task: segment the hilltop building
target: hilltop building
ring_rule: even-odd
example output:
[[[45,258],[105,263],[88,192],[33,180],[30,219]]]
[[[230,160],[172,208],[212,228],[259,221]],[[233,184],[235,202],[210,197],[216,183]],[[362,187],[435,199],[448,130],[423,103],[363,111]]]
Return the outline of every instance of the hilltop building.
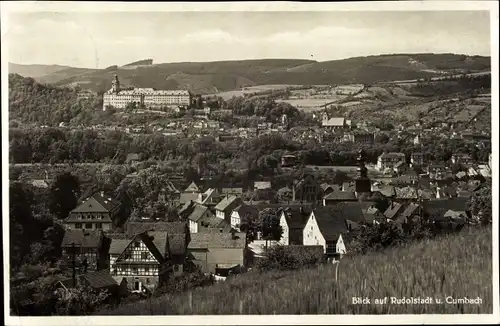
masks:
[[[149,108],[170,107],[180,107],[187,108],[191,106],[193,99],[193,94],[187,90],[158,90],[151,88],[143,88],[121,89],[120,86],[120,82],[117,75],[115,75],[111,89],[103,94],[103,110],[105,110],[108,105],[117,108],[125,108],[130,103],[136,103],[138,106],[143,105]]]

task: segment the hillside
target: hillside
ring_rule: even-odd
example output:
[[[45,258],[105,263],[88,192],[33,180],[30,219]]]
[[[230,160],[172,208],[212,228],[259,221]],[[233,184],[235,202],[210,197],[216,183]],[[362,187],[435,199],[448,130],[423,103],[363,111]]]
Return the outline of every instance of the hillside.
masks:
[[[8,68],[10,73],[18,74],[24,77],[28,77],[37,78],[53,74],[53,73],[70,68],[69,66],[51,65],[26,65],[10,63]]]
[[[58,87],[51,85],[41,84],[31,78],[25,78],[17,74],[9,74],[9,120],[17,120],[24,123],[35,123],[41,125],[56,125],[62,122],[69,122],[72,118],[89,114],[95,110],[95,108],[100,106],[98,99],[78,100],[77,90],[69,87]]]
[[[122,306],[115,310],[99,312],[98,315],[128,315],[239,314],[424,314],[492,313],[492,229],[466,229],[457,234],[433,240],[427,240],[379,253],[355,257],[347,257],[339,263],[338,282],[335,281],[335,265],[327,265],[314,269],[291,272],[277,272],[261,274],[250,272],[213,286],[197,289],[191,292],[192,298],[189,293],[173,294],[149,300]],[[387,297],[405,298],[429,297],[443,299],[443,304],[372,304],[375,298]],[[482,304],[472,304],[444,303],[446,296],[457,298],[482,298]],[[352,297],[371,297],[372,303],[368,305],[352,305]]]
[[[309,60],[275,59],[205,62],[188,62],[145,65],[130,64],[136,68],[130,70],[130,66],[118,67],[113,70],[68,68],[37,77],[39,81],[61,85],[77,84],[95,91],[104,91],[110,87],[112,75],[116,73],[124,83],[139,87],[174,88],[187,88],[196,93],[208,93],[228,91],[247,86],[271,84],[322,85],[358,83],[365,84],[386,81],[414,79],[464,72],[486,71],[490,69],[490,58],[486,57],[449,54],[397,54],[351,58],[342,60],[320,62]]]

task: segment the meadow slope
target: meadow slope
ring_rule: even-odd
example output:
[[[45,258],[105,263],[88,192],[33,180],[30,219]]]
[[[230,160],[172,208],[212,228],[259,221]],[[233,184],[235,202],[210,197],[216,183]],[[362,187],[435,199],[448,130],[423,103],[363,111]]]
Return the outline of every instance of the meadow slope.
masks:
[[[97,315],[127,315],[242,314],[421,314],[492,313],[492,229],[467,229],[458,234],[411,244],[382,252],[356,257],[347,257],[340,262],[337,282],[335,265],[326,265],[314,269],[260,274],[251,272],[213,286],[196,289],[189,293],[168,295],[136,303],[123,305],[114,310],[100,311]],[[395,304],[377,305],[373,304],[373,299],[385,297],[442,298],[444,304],[423,304],[403,305]],[[482,304],[445,304],[444,299],[448,296],[455,298],[482,298]],[[352,297],[366,297],[372,299],[372,305],[352,305]]]

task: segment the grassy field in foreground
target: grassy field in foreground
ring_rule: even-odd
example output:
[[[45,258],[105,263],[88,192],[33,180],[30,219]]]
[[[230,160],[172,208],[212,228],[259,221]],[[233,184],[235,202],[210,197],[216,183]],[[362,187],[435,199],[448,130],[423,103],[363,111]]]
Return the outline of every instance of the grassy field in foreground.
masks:
[[[335,265],[329,265],[307,270],[259,274],[251,272],[213,286],[194,290],[190,293],[169,295],[119,307],[115,310],[99,312],[98,315],[123,315],[238,314],[417,314],[492,313],[492,231],[487,229],[470,229],[438,239],[428,240],[381,252],[359,257],[348,257],[339,262],[338,283],[335,279]],[[443,304],[417,304],[409,305],[387,304],[377,305],[373,304],[373,299],[386,297],[409,298],[422,297],[442,298]],[[443,302],[448,295],[454,298],[482,298],[482,304],[448,304]],[[352,297],[366,297],[372,300],[370,305],[352,305]]]

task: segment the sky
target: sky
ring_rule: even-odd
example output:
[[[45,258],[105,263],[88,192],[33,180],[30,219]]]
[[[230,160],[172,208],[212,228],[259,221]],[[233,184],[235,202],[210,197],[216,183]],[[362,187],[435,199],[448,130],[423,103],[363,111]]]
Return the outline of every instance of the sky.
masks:
[[[490,55],[490,20],[488,11],[344,12],[306,11],[276,12],[123,12],[28,12],[10,13],[7,31],[3,38],[7,38],[9,62],[24,64],[53,64],[92,68],[103,68],[113,65],[121,65],[144,59],[153,59],[154,63],[256,59],[272,58],[309,59],[320,61],[335,60],[351,57],[393,53],[457,53],[471,55]]]

